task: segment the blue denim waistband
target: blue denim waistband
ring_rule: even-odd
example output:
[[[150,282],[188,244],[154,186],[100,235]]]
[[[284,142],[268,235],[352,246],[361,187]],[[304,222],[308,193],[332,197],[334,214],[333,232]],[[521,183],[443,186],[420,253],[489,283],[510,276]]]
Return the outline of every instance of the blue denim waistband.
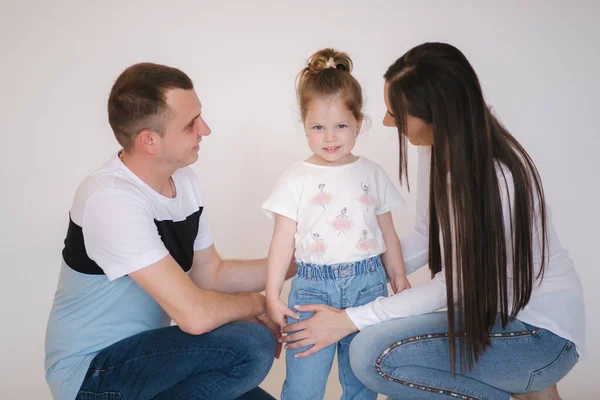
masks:
[[[297,275],[309,279],[314,279],[333,280],[345,278],[352,276],[374,271],[378,268],[383,268],[380,256],[377,256],[355,262],[327,265],[309,263],[296,260],[297,266]]]

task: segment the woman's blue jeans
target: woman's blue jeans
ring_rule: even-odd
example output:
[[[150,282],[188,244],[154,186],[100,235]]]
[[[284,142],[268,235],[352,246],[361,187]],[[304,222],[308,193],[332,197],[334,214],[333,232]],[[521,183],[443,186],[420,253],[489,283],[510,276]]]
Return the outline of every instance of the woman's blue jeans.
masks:
[[[529,325],[518,320],[511,322],[503,329],[499,321],[490,332],[491,344],[470,371],[461,372],[459,358],[460,346],[456,343],[457,359],[456,376],[451,373],[448,345],[447,312],[437,312],[429,314],[387,321],[365,329],[356,336],[350,345],[350,360],[352,369],[360,381],[373,391],[387,395],[392,399],[415,399],[508,400],[511,394],[519,394],[543,390],[555,384],[567,374],[578,361],[578,355],[574,344],[546,330]]]

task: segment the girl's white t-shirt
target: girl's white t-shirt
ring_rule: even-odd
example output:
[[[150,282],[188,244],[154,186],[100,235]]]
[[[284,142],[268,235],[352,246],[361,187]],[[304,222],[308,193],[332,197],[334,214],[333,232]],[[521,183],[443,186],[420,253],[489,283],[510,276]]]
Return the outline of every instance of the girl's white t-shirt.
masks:
[[[403,205],[404,201],[397,189],[381,166],[364,157],[359,157],[355,162],[340,166],[321,166],[302,161],[294,163],[280,178],[270,197],[263,203],[262,207],[268,215],[278,214],[293,220],[298,224],[295,236],[295,254],[296,260],[309,263],[327,265],[357,261],[381,254],[386,250],[381,231],[377,222],[377,216]]]

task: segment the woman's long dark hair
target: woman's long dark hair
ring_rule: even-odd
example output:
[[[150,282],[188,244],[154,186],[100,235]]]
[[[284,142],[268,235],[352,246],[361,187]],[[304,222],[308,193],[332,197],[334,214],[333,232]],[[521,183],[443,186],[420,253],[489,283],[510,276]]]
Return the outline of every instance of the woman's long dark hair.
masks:
[[[441,270],[443,256],[447,286],[449,343],[451,369],[455,372],[456,358],[456,342],[460,344],[461,369],[471,368],[490,344],[489,335],[499,313],[504,327],[529,302],[535,279],[543,276],[546,257],[546,214],[543,189],[538,171],[526,151],[492,114],[485,102],[476,73],[464,55],[453,46],[441,43],[425,43],[410,50],[389,67],[384,77],[388,85],[389,104],[399,132],[400,144],[400,179],[406,177],[406,116],[410,115],[421,119],[432,126],[434,138],[432,149],[430,184],[430,206],[429,264],[432,275]],[[501,164],[508,169],[514,182],[510,227],[504,226],[501,190],[509,190],[504,174],[496,173]],[[541,255],[534,253],[532,244],[536,238],[541,238]],[[512,261],[512,287],[508,287],[507,264]],[[534,259],[541,263],[539,275],[535,276]],[[506,232],[510,233],[512,241],[507,241]],[[535,224],[537,211],[540,224]],[[440,230],[443,242],[440,246]]]

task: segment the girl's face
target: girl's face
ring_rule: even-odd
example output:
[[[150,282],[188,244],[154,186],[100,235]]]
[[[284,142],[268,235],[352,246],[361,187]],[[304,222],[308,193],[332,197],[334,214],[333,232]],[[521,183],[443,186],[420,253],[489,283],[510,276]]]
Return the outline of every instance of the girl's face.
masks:
[[[351,152],[355,146],[356,138],[360,130],[362,119],[357,120],[338,95],[333,97],[317,98],[312,99],[308,105],[304,122],[305,131],[308,139],[308,144],[313,154],[307,161],[314,164],[323,165],[343,165],[355,161],[356,157]]]
[[[404,133],[412,144],[416,146],[429,146],[434,144],[434,138],[432,126],[421,119],[407,114],[406,119],[406,130]],[[391,104],[389,98],[389,84],[387,81],[384,86],[384,97],[387,110],[383,120],[383,125],[389,127],[396,127],[395,119],[391,110]]]

